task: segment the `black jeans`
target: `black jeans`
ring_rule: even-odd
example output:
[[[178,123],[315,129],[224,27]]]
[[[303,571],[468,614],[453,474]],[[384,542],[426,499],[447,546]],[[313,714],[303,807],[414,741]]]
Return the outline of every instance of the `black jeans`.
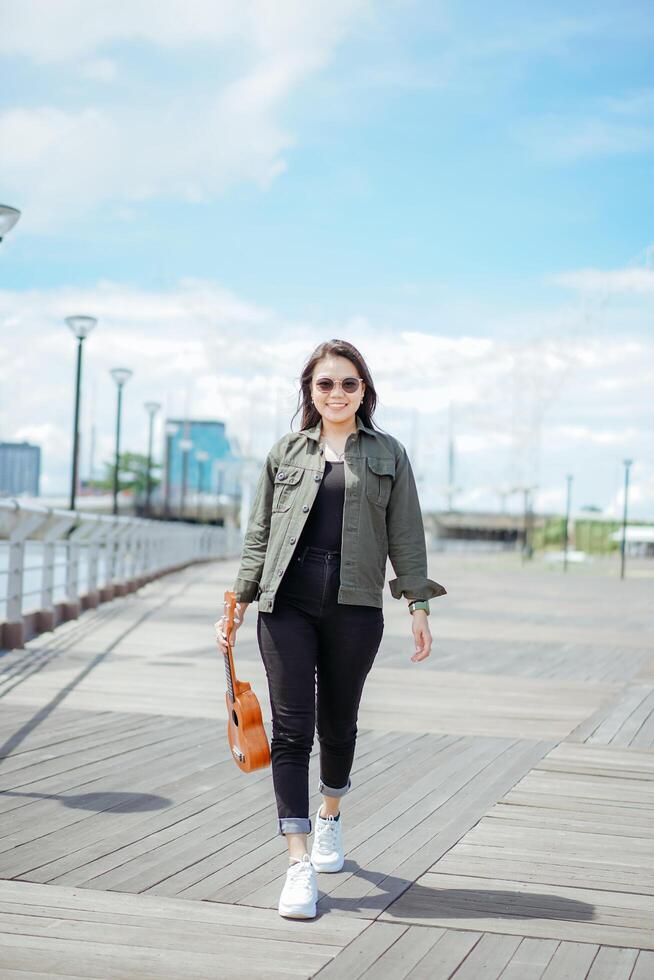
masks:
[[[257,614],[257,638],[267,676],[272,710],[271,758],[273,782],[277,804],[279,833],[310,833],[308,767],[316,728],[320,745],[320,793],[340,797],[351,788],[350,774],[356,743],[358,709],[365,679],[372,665],[381,641],[384,626],[383,609],[363,605],[339,604],[337,598],[340,581],[340,554],[306,546],[292,558],[277,592],[273,611]]]

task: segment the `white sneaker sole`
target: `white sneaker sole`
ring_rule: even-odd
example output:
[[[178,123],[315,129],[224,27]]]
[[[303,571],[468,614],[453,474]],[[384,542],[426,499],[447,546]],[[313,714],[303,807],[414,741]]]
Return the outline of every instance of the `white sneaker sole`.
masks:
[[[338,858],[334,861],[320,861],[311,857],[311,862],[316,872],[329,872],[331,873],[341,871],[344,865],[344,855],[342,858]]]
[[[314,918],[316,915],[316,902],[311,906],[287,906],[281,903],[280,903],[278,907],[279,914],[284,917],[295,918]]]

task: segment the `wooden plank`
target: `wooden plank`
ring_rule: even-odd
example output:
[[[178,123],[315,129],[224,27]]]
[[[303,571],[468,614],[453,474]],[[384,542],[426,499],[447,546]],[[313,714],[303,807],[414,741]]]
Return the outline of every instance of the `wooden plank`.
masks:
[[[635,962],[638,956],[638,949],[601,947],[590,968],[586,980],[630,980]]]
[[[640,950],[637,960],[629,980],[650,980],[654,975],[654,952]]]
[[[165,754],[185,732],[191,732],[194,738],[207,739],[214,737],[214,725],[209,722],[190,724],[188,720],[160,719],[159,727],[150,726],[137,732],[126,732],[123,737],[110,738],[106,735],[94,745],[86,744],[69,753],[58,753],[40,761],[36,760],[12,771],[3,771],[0,780],[0,793],[7,791],[15,792],[27,786],[33,786],[44,780],[55,777],[67,782],[72,779],[88,766],[111,760],[117,765],[128,759],[130,754],[153,747]]]
[[[362,930],[355,940],[348,945],[342,952],[318,972],[317,977],[321,980],[341,980],[346,977],[350,980],[359,980],[402,935],[407,931],[407,927],[390,923],[372,923]]]
[[[439,806],[419,823],[409,835],[398,839],[377,861],[383,860],[380,874],[367,872],[357,894],[341,897],[340,886],[333,890],[332,896],[319,900],[319,906],[341,914],[376,917],[396,899],[424,871],[427,861],[429,866],[450,848],[472,826],[479,820],[479,815],[520,777],[530,765],[546,751],[548,745],[541,743],[519,743],[506,749],[480,771],[469,770],[459,792],[447,794]]]
[[[547,966],[542,976],[542,980],[578,980],[585,977],[598,952],[598,945],[567,942],[559,945]]]
[[[361,976],[362,980],[376,980],[380,976],[387,980],[406,977],[414,966],[418,964],[434,945],[444,935],[444,930],[439,928],[429,928],[410,926]],[[339,965],[340,955],[334,961],[335,965]],[[375,922],[370,928],[377,928],[380,924]]]
[[[654,949],[654,898],[642,895],[604,892],[600,890],[527,883],[504,879],[486,880],[469,876],[440,874],[429,872],[421,877],[379,918],[383,921],[390,919],[408,924],[420,924],[428,920],[430,924],[460,928],[470,928],[472,923],[484,931],[586,943]]]
[[[366,924],[355,922],[330,923],[324,918],[301,923],[281,918],[275,911],[111,893],[79,889],[0,881],[0,944],[3,967],[19,970],[50,970],[52,974],[126,978],[191,976],[201,978],[219,975],[240,976],[263,974],[275,976],[309,976],[331,960],[337,951],[354,940]]]
[[[407,980],[447,980],[455,975],[457,968],[476,946],[482,937],[481,933],[474,931],[456,931],[447,928],[441,937],[423,957],[421,961],[407,974]],[[374,923],[376,927],[383,923]],[[335,962],[339,963],[340,955]]]
[[[501,976],[501,980],[541,980],[544,971],[559,945],[558,940],[523,938]]]
[[[485,934],[479,940],[456,971],[456,980],[497,980],[520,944],[521,939],[517,936],[493,934]]]

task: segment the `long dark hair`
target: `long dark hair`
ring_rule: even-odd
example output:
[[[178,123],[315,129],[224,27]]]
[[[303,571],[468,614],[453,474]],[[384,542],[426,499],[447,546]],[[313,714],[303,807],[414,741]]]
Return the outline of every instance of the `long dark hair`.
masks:
[[[373,417],[377,402],[377,395],[369,368],[360,352],[348,341],[333,338],[318,345],[305,363],[300,378],[300,389],[297,408],[292,420],[302,411],[301,429],[312,427],[320,421],[321,416],[311,399],[311,386],[313,374],[316,364],[323,358],[330,355],[345,357],[357,367],[358,375],[365,383],[364,399],[355,413],[367,427],[373,428]]]

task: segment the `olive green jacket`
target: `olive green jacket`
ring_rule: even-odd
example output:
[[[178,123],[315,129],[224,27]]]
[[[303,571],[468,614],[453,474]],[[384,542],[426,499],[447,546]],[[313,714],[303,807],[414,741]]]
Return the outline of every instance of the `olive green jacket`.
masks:
[[[388,556],[397,577],[388,582],[394,598],[428,599],[446,593],[445,587],[428,578],[425,535],[414,475],[404,446],[394,437],[365,426],[357,414],[357,431],[348,435],[344,455],[345,492],[341,549],[339,603],[383,607],[382,597]],[[272,612],[278,586],[288,566],[296,544],[318,491],[325,467],[324,453],[319,443],[321,420],[313,427],[285,434],[270,450],[260,476],[249,516],[240,563],[234,587],[237,599],[246,602],[257,600],[260,612]]]

